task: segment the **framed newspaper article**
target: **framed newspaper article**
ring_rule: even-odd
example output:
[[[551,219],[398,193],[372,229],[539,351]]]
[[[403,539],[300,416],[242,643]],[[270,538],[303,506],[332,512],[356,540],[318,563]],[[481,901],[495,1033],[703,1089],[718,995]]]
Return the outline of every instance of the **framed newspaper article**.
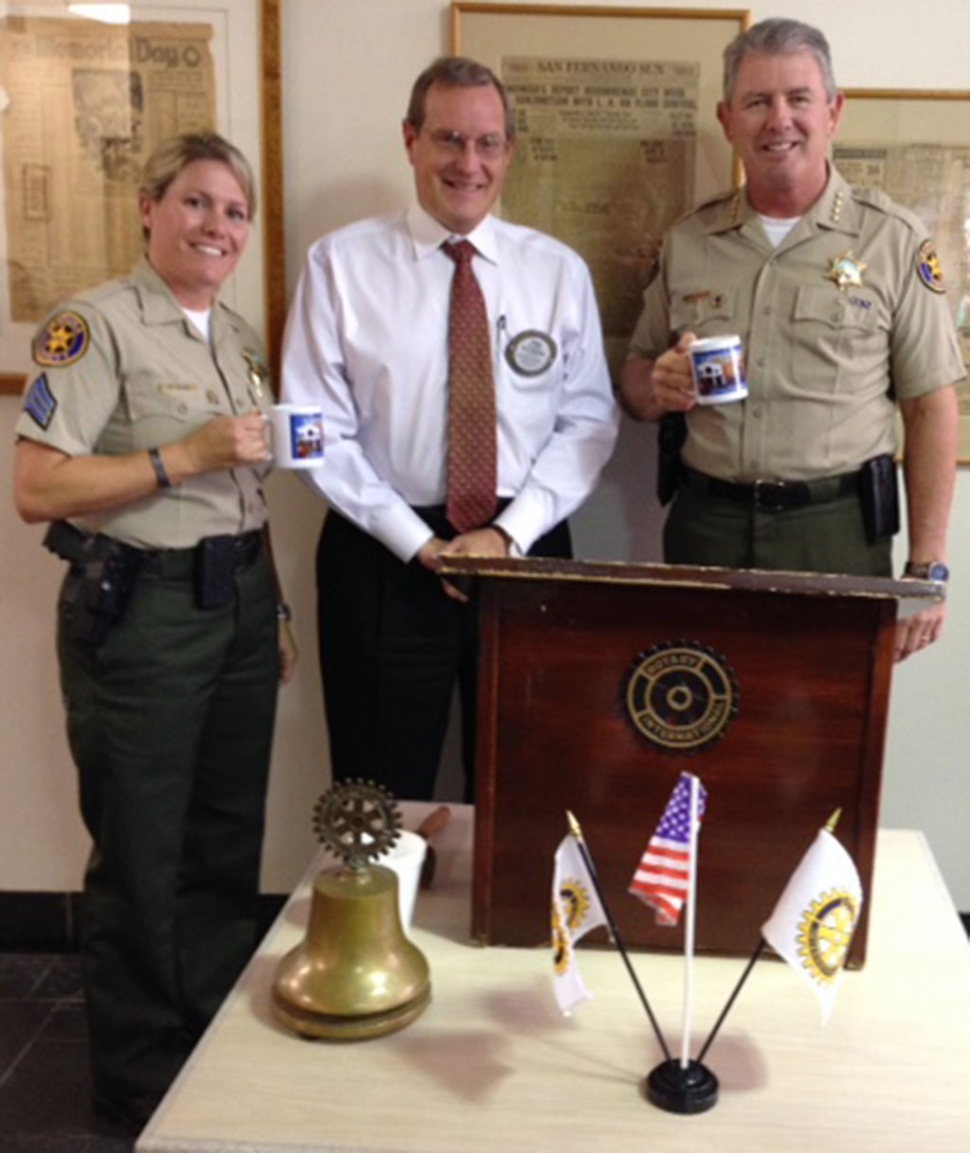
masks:
[[[958,330],[964,363],[970,370],[970,91],[918,91],[846,89],[845,109],[832,154],[836,164],[848,181],[884,189],[892,198],[921,216],[933,241],[943,272],[952,313]],[[970,384],[959,386],[959,462],[970,463]]]
[[[670,223],[695,204],[737,184],[740,175],[715,114],[722,87],[722,53],[727,44],[750,24],[748,10],[692,10],[453,2],[451,6],[452,51],[489,65],[508,88],[516,110],[517,153],[506,180],[500,207],[501,216],[558,237],[579,252],[589,265],[597,291],[610,363],[616,370],[640,311],[642,293],[654,273],[661,236]]]
[[[0,24],[0,147],[3,175],[0,184],[0,392],[19,392],[31,367],[30,342],[37,325],[59,301],[77,291],[127,273],[144,250],[136,199],[144,161],[161,140],[177,132],[214,128],[243,150],[257,174],[260,201],[247,251],[236,273],[221,295],[264,334],[274,364],[286,314],[283,268],[279,68],[279,0],[212,0],[190,6],[182,0],[144,0],[96,5],[33,0],[4,4]]]

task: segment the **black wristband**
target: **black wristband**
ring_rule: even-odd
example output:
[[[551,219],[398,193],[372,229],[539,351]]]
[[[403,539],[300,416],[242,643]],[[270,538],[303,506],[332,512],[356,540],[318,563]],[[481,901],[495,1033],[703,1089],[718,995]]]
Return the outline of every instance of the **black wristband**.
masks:
[[[172,487],[171,481],[168,475],[161,457],[159,449],[156,447],[148,450],[148,456],[156,476],[157,484],[159,489],[167,489]]]

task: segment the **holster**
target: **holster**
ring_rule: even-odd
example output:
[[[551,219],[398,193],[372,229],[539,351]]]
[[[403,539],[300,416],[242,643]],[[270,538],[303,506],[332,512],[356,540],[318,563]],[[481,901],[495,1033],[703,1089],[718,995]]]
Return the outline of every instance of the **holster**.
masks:
[[[59,611],[71,637],[92,647],[100,646],[121,618],[133,594],[141,564],[141,554],[138,550],[100,534],[95,535],[85,534],[66,522],[58,521],[51,524],[44,538],[44,545],[56,555],[70,563],[71,567],[63,587],[59,603]]]
[[[658,426],[658,466],[656,488],[656,494],[661,506],[666,506],[673,498],[682,480],[681,465],[681,450],[687,435],[686,421],[683,413],[667,413],[661,419]]]

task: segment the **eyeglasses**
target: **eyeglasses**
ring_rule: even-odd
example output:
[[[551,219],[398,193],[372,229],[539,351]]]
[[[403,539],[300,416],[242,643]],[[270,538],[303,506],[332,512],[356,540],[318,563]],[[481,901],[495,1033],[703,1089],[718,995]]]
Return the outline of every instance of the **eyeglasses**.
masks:
[[[469,145],[473,146],[479,158],[485,160],[496,160],[507,151],[507,138],[497,133],[489,134],[473,139],[459,132],[443,129],[429,131],[428,135],[436,147],[452,156],[457,157],[464,155]]]

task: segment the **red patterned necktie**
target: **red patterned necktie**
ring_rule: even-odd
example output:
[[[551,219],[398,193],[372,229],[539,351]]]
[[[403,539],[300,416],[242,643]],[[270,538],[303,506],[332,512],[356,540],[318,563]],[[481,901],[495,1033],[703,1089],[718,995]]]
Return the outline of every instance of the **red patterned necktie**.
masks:
[[[471,263],[476,250],[468,240],[443,244],[444,250],[456,265],[452,283],[449,323],[449,419],[447,475],[447,518],[459,534],[481,527],[492,520],[497,506],[496,424],[495,395],[488,318],[483,296]]]

